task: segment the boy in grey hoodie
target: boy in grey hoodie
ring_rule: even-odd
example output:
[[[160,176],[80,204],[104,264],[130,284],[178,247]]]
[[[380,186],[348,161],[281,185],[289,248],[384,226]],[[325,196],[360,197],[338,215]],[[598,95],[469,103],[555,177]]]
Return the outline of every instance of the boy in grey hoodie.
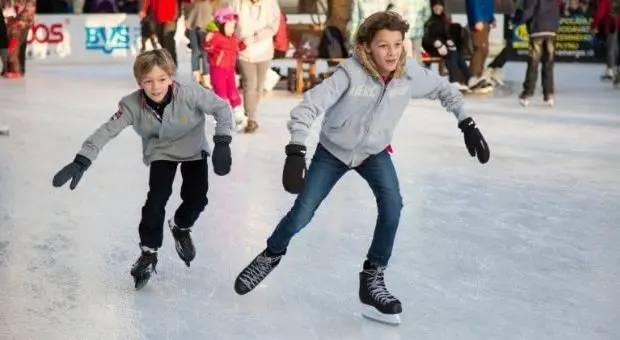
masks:
[[[292,208],[279,223],[267,242],[267,246],[237,277],[233,288],[239,294],[246,294],[255,288],[279,263],[293,236],[309,224],[317,208],[340,178],[352,168],[362,176],[373,190],[378,206],[378,217],[372,242],[360,273],[359,299],[368,307],[364,317],[397,325],[400,321],[401,303],[385,287],[383,274],[390,257],[399,221],[402,204],[398,180],[389,152],[389,148],[394,130],[411,98],[438,99],[446,109],[454,114],[463,133],[468,152],[484,164],[489,160],[489,148],[473,120],[465,113],[462,94],[446,80],[435,73],[420,66],[403,52],[403,39],[410,26],[395,12],[378,12],[366,18],[357,33],[355,56],[342,63],[329,78],[305,94],[303,101],[292,110],[288,127],[292,139],[285,149],[287,156],[283,173],[283,185],[286,191],[299,195]],[[306,151],[305,142],[311,126],[321,113],[325,113],[319,140],[310,168],[306,171],[305,155]]]
[[[83,174],[90,166],[104,146],[127,127],[131,125],[142,138],[144,164],[150,167],[149,190],[142,212],[139,228],[141,255],[132,267],[131,274],[134,278],[136,289],[140,289],[146,284],[157,264],[157,251],[162,245],[166,203],[171,195],[174,178],[179,166],[183,180],[181,194],[182,202],[174,216],[168,223],[175,241],[177,253],[188,266],[195,256],[195,250],[190,234],[191,228],[207,204],[208,178],[207,158],[209,147],[205,134],[205,114],[213,115],[216,122],[212,160],[214,172],[221,176],[229,173],[231,166],[231,153],[230,148],[232,125],[232,113],[229,105],[212,92],[195,83],[184,85],[174,81],[175,63],[167,50],[159,49],[139,54],[134,63],[134,75],[141,89],[133,92],[120,100],[119,110],[87,139],[73,161],[58,172],[53,179],[53,186],[60,187],[71,179],[70,190],[75,189]]]

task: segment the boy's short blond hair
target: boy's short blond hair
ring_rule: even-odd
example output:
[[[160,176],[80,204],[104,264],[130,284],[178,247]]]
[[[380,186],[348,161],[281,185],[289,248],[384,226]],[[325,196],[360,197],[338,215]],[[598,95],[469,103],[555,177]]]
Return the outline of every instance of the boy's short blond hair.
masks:
[[[140,82],[146,74],[150,72],[155,67],[159,67],[167,74],[172,77],[176,71],[176,65],[171,55],[167,50],[162,48],[143,52],[137,56],[134,62],[133,69],[134,76],[137,81]]]

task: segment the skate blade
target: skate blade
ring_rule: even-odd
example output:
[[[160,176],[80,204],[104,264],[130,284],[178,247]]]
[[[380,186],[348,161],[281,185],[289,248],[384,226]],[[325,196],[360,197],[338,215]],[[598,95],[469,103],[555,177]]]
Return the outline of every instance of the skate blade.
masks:
[[[180,258],[184,263],[187,267],[190,267],[190,264],[193,259],[194,258],[190,259],[187,259],[182,253],[178,253],[178,255]]]
[[[195,255],[190,258],[183,253],[183,250],[180,245],[175,245],[175,248],[177,253],[181,260],[185,263],[187,267],[190,267],[190,262],[194,259]]]
[[[371,306],[364,306],[363,308],[362,315],[364,318],[369,320],[387,325],[394,326],[399,326],[401,322],[400,315],[398,314],[384,314],[380,312],[375,308]]]
[[[150,273],[146,273],[148,274],[145,274],[140,277],[134,276],[134,280],[135,288],[136,290],[140,290],[146,286],[151,276]]]

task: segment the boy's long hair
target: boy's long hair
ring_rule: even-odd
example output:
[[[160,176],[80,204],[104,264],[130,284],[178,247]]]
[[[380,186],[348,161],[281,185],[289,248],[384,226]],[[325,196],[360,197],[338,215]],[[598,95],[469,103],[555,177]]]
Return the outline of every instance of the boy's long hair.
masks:
[[[385,11],[383,12],[377,12],[367,17],[359,27],[355,39],[356,45],[370,44],[374,38],[378,31],[385,29],[392,31],[400,31],[404,38],[410,27],[409,23],[397,13],[392,11]]]
[[[355,37],[355,52],[358,57],[360,62],[365,69],[375,78],[382,79],[377,69],[376,64],[372,58],[365,50],[365,46],[369,46],[378,32],[382,30],[397,31],[401,33],[404,40],[410,27],[409,23],[397,13],[392,11],[385,11],[381,12],[377,12],[367,17],[360,26]],[[403,77],[406,58],[406,54],[403,46],[403,50],[397,67],[392,78],[398,78]]]

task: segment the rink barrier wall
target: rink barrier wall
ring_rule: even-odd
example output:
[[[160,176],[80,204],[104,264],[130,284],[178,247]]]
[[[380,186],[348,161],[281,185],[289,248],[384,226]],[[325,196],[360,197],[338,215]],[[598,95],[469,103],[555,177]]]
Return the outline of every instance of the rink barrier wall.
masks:
[[[137,15],[129,14],[95,14],[89,15],[63,14],[53,15],[37,15],[36,21],[31,27],[28,37],[27,54],[29,62],[40,64],[80,64],[125,63],[132,61],[141,49],[140,22]],[[176,41],[178,58],[179,62],[190,62],[190,51],[187,46],[189,42],[184,31],[184,19],[180,18],[177,26]],[[309,15],[288,15],[288,23],[310,23],[311,19]],[[491,34],[492,45],[503,44],[503,32],[494,29]],[[461,24],[466,24],[466,16],[461,14],[452,16],[454,21]],[[503,16],[498,15],[502,22],[498,22],[498,27],[503,27]],[[153,48],[147,40],[147,50]]]
[[[591,14],[574,14],[567,16],[562,13],[555,39],[556,38],[554,58],[556,62],[600,63],[604,61],[605,57],[605,48],[599,36],[591,31],[591,25],[593,18]],[[509,58],[514,61],[525,61],[529,60],[529,37],[528,30],[525,24],[521,24],[515,27],[508,26],[508,18],[505,17],[504,34],[507,40],[510,40],[515,52]]]

